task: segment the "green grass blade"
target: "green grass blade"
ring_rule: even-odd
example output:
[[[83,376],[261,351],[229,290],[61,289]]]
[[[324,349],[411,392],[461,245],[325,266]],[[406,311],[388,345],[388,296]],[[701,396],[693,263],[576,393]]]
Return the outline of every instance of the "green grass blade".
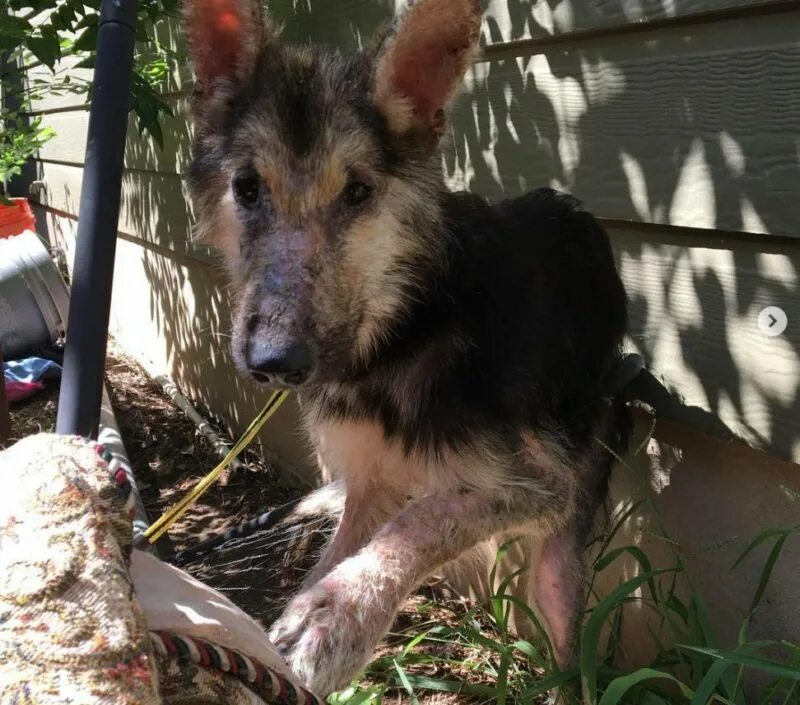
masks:
[[[374,686],[361,690],[356,687],[351,687],[344,691],[331,695],[327,701],[332,705],[363,705],[366,703],[380,703],[383,690],[380,686]]]
[[[646,681],[658,679],[665,679],[675,683],[687,699],[693,696],[694,692],[673,675],[650,668],[642,668],[632,673],[615,678],[608,686],[601,697],[598,705],[618,705],[626,694],[633,688]]]
[[[764,542],[772,538],[793,533],[800,530],[800,524],[792,527],[772,527],[764,530],[759,533],[739,556],[730,569],[731,571],[735,570],[748,555],[756,548]]]
[[[441,679],[437,679],[425,676],[407,674],[408,683],[417,690],[427,690],[457,694],[461,694],[487,697],[494,697],[495,693],[495,688],[491,686],[465,683],[460,681]]]
[[[689,611],[687,605],[674,594],[671,594],[665,602],[670,611],[678,616],[685,625],[688,621]]]
[[[732,663],[740,664],[769,674],[794,680],[800,680],[800,667],[796,667],[740,651],[727,651],[716,649],[685,645],[678,645],[678,648],[684,649],[706,655],[716,659],[724,659]]]
[[[559,671],[540,680],[534,685],[525,690],[521,695],[521,699],[528,700],[549,691],[558,689],[563,687],[579,676],[578,670],[570,670],[568,671]]]
[[[601,548],[595,561],[595,565],[605,554],[610,544],[629,518],[636,512],[636,510],[648,501],[647,499],[640,499],[628,506],[621,509],[619,516],[612,518],[613,523],[611,529],[605,537]]]
[[[617,651],[622,642],[622,623],[624,602],[617,606],[613,613],[612,622],[610,626],[609,633],[608,645],[606,654],[602,661],[609,666],[613,664],[616,657]]]
[[[407,656],[419,643],[426,639],[431,632],[431,630],[426,630],[417,635],[409,641],[404,648],[402,655],[403,658]]]
[[[735,665],[725,660],[719,660],[712,663],[695,690],[695,693],[691,701],[690,705],[706,705],[728,669]]]
[[[644,553],[639,547],[632,545],[627,545],[621,547],[615,548],[599,558],[595,563],[594,569],[599,572],[603,570],[620,556],[624,553],[629,553],[644,569],[646,565],[646,572],[652,569],[650,562]]]
[[[546,648],[548,657],[551,663],[554,663],[554,651],[548,634],[546,630],[531,607],[524,601],[512,595],[505,595],[498,599],[504,600],[517,607],[526,617],[535,628],[537,636],[541,638]]]
[[[675,705],[670,700],[652,691],[642,691],[638,696],[636,703],[636,705]]]
[[[789,705],[793,701],[789,699],[800,689],[800,682],[795,682],[788,691],[785,699],[783,705]],[[796,700],[793,702],[797,702]],[[800,698],[797,699],[800,700]]]
[[[405,671],[395,658],[393,661],[394,667],[401,684],[411,698],[412,703],[415,705],[419,705],[419,701],[409,680]]]
[[[715,692],[711,697],[709,701],[708,700],[709,705],[715,705],[719,702],[719,705],[740,705],[738,702],[734,702],[723,696]]]
[[[779,557],[783,547],[790,533],[784,533],[775,542],[769,554],[761,573],[757,588],[752,600],[749,612],[752,614],[758,607],[769,582],[772,574],[773,569]]]
[[[518,536],[505,542],[497,550],[492,568],[489,577],[489,586],[494,586],[498,568],[505,557],[509,549],[512,545],[520,540]]]
[[[507,653],[507,649],[505,645],[500,642],[485,636],[473,628],[464,626],[458,630],[472,644],[476,644],[488,650],[496,653],[502,656]]]
[[[581,685],[584,701],[594,703],[597,698],[597,656],[601,630],[607,618],[620,602],[625,599],[628,595],[656,576],[668,572],[668,570],[654,570],[640,575],[628,580],[613,591],[596,605],[583,630],[581,641]]]
[[[535,646],[531,642],[524,640],[517,640],[510,644],[511,649],[519,651],[531,662],[537,667],[542,668],[546,668],[546,660]]]
[[[501,659],[498,671],[496,690],[497,705],[506,705],[508,693],[508,676],[510,660],[512,660],[505,654]]]

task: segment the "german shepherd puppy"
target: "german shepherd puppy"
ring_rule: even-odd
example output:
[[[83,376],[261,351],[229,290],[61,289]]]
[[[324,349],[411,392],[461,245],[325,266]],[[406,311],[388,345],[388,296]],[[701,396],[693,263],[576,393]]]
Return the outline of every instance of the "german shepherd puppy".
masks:
[[[544,542],[536,564],[536,604],[562,666],[574,659],[574,633],[584,590],[583,547],[597,507],[602,503],[611,461],[607,448],[621,450],[626,430],[624,410],[607,398],[606,383],[619,358],[626,321],[625,295],[604,230],[573,198],[544,188],[495,205],[476,195],[447,192],[439,145],[446,126],[445,109],[478,51],[480,12],[477,0],[425,0],[414,5],[367,50],[346,57],[330,49],[284,46],[257,0],[186,0],[187,27],[197,81],[192,107],[196,131],[189,178],[201,234],[222,250],[234,291],[233,353],[240,372],[259,384],[295,389],[321,469],[344,480],[347,497],[341,525],[319,564],[270,632],[298,676],[320,695],[343,686],[362,668],[408,594],[433,572],[493,535],[535,530]]]

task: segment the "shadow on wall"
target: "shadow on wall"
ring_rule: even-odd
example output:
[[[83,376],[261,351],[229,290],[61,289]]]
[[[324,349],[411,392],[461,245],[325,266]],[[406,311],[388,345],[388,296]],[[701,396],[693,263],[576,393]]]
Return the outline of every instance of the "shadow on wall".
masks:
[[[791,200],[800,189],[795,139],[800,92],[791,88],[798,50],[782,40],[781,23],[757,19],[594,39],[552,46],[535,55],[495,46],[504,39],[553,34],[558,28],[538,22],[544,2],[496,2],[484,25],[486,58],[474,67],[455,106],[444,164],[449,184],[498,198],[545,184],[574,193],[608,223],[629,296],[633,347],[657,375],[680,380],[696,418],[712,413],[703,426],[725,432],[725,424],[754,444],[790,458],[800,443],[800,332],[791,326],[780,340],[766,341],[752,325],[758,310],[769,304],[789,306],[798,299],[799,241],[731,234],[736,232],[799,235],[800,217]],[[159,152],[149,139],[129,138],[123,210],[133,232],[147,242],[142,263],[150,285],[150,312],[165,342],[175,378],[239,428],[261,398],[231,371],[226,335],[229,329],[226,297],[210,251],[189,241],[190,220],[179,172],[188,164],[191,133],[185,115],[186,83],[171,99],[177,116],[165,122],[165,150]],[[281,0],[269,4],[273,18],[285,24],[283,35],[289,42],[314,39],[345,47],[361,46],[394,12],[394,1],[329,3]],[[562,13],[578,28],[598,23],[598,6],[607,18],[625,18],[631,4],[619,0],[600,3],[548,3],[551,14]],[[661,406],[679,412],[681,398],[657,388]],[[709,231],[638,227],[637,223],[703,227]],[[639,8],[650,18],[668,14],[655,2]],[[786,371],[759,378],[753,373],[774,368]],[[180,41],[172,27],[169,42]]]
[[[757,314],[767,304],[797,310],[800,241],[732,234],[740,232],[799,237],[800,215],[792,195],[800,192],[796,135],[800,127],[800,94],[792,67],[800,57],[796,41],[772,17],[585,40],[551,46],[534,55],[496,45],[509,37],[550,35],[554,29],[537,23],[536,3],[509,0],[503,4],[504,27],[490,17],[484,27],[488,45],[484,61],[475,65],[455,108],[445,165],[450,185],[498,198],[546,185],[573,193],[607,223],[629,296],[633,347],[656,373],[674,369],[687,379],[692,400],[728,422],[750,442],[788,457],[797,454],[800,432],[800,331],[791,326],[780,340],[769,341],[754,328]],[[588,3],[549,3],[550,8],[567,5],[576,28],[598,22]],[[726,231],[679,235],[665,228],[636,228],[638,222]],[[623,18],[631,3],[601,2],[604,13]],[[753,371],[771,372],[769,358],[786,373],[754,379]],[[668,16],[656,3],[647,3],[648,17]]]

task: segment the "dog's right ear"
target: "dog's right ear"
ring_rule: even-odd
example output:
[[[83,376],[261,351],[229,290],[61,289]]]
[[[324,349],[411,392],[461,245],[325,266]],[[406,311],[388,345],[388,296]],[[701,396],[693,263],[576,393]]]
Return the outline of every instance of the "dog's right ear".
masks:
[[[423,0],[412,5],[397,22],[395,29],[386,36],[378,47],[374,70],[373,95],[376,105],[386,118],[390,131],[401,133],[413,128],[440,134],[444,129],[444,110],[455,94],[468,67],[478,54],[481,22],[481,10],[478,0]]]
[[[271,31],[260,0],[184,0],[184,13],[191,55],[200,94],[213,93],[216,86],[234,86],[244,80],[254,69],[260,52]]]

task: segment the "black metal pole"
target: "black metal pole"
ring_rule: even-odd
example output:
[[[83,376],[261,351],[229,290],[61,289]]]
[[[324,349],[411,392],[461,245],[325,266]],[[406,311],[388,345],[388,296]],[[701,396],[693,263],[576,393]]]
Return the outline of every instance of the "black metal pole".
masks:
[[[103,383],[121,191],[122,175],[135,35],[137,0],[103,0],[100,20],[80,205],[76,250],[73,269],[65,354],[56,428],[58,433],[93,437],[97,434]]]

